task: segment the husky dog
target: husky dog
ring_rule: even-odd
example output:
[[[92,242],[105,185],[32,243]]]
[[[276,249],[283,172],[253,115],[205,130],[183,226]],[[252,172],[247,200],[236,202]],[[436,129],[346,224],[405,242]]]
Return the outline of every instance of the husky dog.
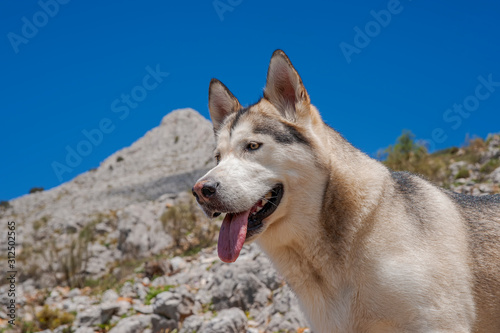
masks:
[[[277,49],[271,58],[263,97],[255,104],[244,108],[220,81],[212,79],[209,90],[209,108],[217,143],[215,153],[217,165],[194,185],[193,193],[206,214],[213,217],[225,212],[218,240],[218,255],[223,262],[235,262],[244,243],[257,242],[295,292],[314,332],[500,332],[500,196],[475,197],[457,194],[444,190],[417,176],[406,172],[392,172],[382,164],[356,149],[337,132],[325,124],[313,105],[300,77],[283,51]]]

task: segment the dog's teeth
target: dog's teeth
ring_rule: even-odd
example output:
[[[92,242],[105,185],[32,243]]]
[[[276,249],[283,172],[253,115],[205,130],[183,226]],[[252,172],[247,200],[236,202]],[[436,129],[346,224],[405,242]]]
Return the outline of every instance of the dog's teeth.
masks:
[[[268,192],[265,196],[266,199],[270,199],[272,197],[272,193],[270,192]]]

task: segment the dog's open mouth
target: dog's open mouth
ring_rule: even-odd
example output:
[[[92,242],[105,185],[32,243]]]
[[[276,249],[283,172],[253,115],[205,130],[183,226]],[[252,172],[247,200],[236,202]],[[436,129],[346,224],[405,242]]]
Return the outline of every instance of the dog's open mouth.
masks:
[[[265,224],[264,220],[272,214],[277,208],[283,196],[283,184],[278,184],[253,206],[247,211],[236,213],[227,213],[223,221],[219,235],[218,244],[218,255],[221,260],[228,263],[233,262],[237,259],[245,241],[256,234],[260,233]]]

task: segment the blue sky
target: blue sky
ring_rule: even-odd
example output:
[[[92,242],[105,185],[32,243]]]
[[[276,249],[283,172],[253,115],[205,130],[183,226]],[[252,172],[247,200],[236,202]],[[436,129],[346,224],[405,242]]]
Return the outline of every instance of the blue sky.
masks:
[[[3,152],[0,165],[0,200],[8,200],[25,194],[33,187],[52,188],[94,167],[115,151],[129,145],[159,123],[162,117],[173,109],[191,107],[208,117],[207,94],[210,78],[216,77],[226,84],[243,104],[252,104],[262,95],[270,55],[277,47],[285,50],[299,72],[312,99],[326,121],[360,149],[374,156],[378,150],[394,142],[403,129],[411,129],[419,139],[428,139],[434,149],[462,144],[467,133],[483,137],[492,132],[500,132],[500,4],[497,0],[459,1],[404,0],[364,1],[252,1],[244,0],[108,2],[65,0],[5,1],[0,4],[1,104],[0,143]],[[65,162],[69,151],[78,149],[87,155]]]

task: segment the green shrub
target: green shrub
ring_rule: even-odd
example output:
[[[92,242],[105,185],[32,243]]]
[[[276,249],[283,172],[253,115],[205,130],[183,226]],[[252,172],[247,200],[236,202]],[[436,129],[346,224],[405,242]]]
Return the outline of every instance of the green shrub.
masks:
[[[410,131],[403,131],[402,135],[398,138],[395,144],[390,146],[378,154],[384,164],[395,171],[408,171],[422,176],[444,187],[449,187],[453,181],[449,167],[453,163],[459,161],[465,161],[474,164],[479,162],[484,153],[487,149],[487,145],[483,139],[466,137],[465,142],[462,148],[452,147],[429,154],[424,146],[415,141],[415,137]],[[460,170],[455,179],[470,177],[470,170]],[[486,172],[492,169],[496,165],[496,161],[488,163],[482,167],[482,172]]]
[[[0,209],[6,210],[7,209],[11,207],[11,206],[9,202],[10,201],[0,201]]]
[[[33,228],[36,232],[37,231],[42,227],[46,226],[50,218],[50,217],[46,215],[41,218],[40,219],[33,222]]]
[[[169,285],[165,286],[161,286],[157,288],[153,287],[150,288],[145,298],[145,305],[149,305],[151,304],[151,300],[159,294],[163,292],[168,291],[174,287],[175,286]]]
[[[388,147],[378,157],[386,155],[386,159],[382,162],[391,169],[395,171],[407,171],[421,175],[431,180],[437,181],[441,181],[445,179],[447,175],[442,170],[446,170],[445,163],[443,163],[443,158],[430,158],[431,155],[429,155],[425,146],[419,143],[415,142],[415,135],[409,131],[403,131],[402,135],[397,140],[395,144]],[[455,153],[455,149],[448,151],[442,151],[438,153],[443,156],[448,156]]]
[[[480,172],[484,173],[489,174],[499,167],[500,167],[500,159],[491,159],[480,167]]]
[[[392,169],[396,171],[409,171],[416,168],[414,167],[427,155],[427,151],[424,146],[419,144],[414,141],[415,136],[409,131],[403,131],[402,135],[397,140],[395,144],[390,146],[383,151],[386,155],[385,164]]]
[[[96,241],[96,236],[94,229],[97,224],[102,221],[102,215],[98,215],[95,219],[82,228],[71,243],[68,249],[68,253],[62,258],[60,260],[62,264],[62,268],[65,278],[67,286],[81,288],[86,286],[86,278],[80,273],[86,269],[89,258],[89,244]],[[93,283],[91,281],[87,283]]]
[[[34,187],[29,190],[29,194],[36,193],[36,192],[40,192],[44,191],[44,188],[42,187]]]
[[[21,333],[30,333],[39,332],[40,330],[35,322],[29,321],[21,321],[20,329]],[[13,330],[11,331],[6,331],[8,332],[12,332]]]
[[[470,176],[470,172],[469,170],[465,168],[461,168],[458,172],[456,176],[455,175],[455,179],[465,178],[469,178]]]
[[[66,312],[61,311],[58,309],[52,309],[46,304],[41,311],[36,314],[36,318],[39,326],[42,331],[48,329],[52,330],[62,325],[71,325],[75,319],[74,315]]]

